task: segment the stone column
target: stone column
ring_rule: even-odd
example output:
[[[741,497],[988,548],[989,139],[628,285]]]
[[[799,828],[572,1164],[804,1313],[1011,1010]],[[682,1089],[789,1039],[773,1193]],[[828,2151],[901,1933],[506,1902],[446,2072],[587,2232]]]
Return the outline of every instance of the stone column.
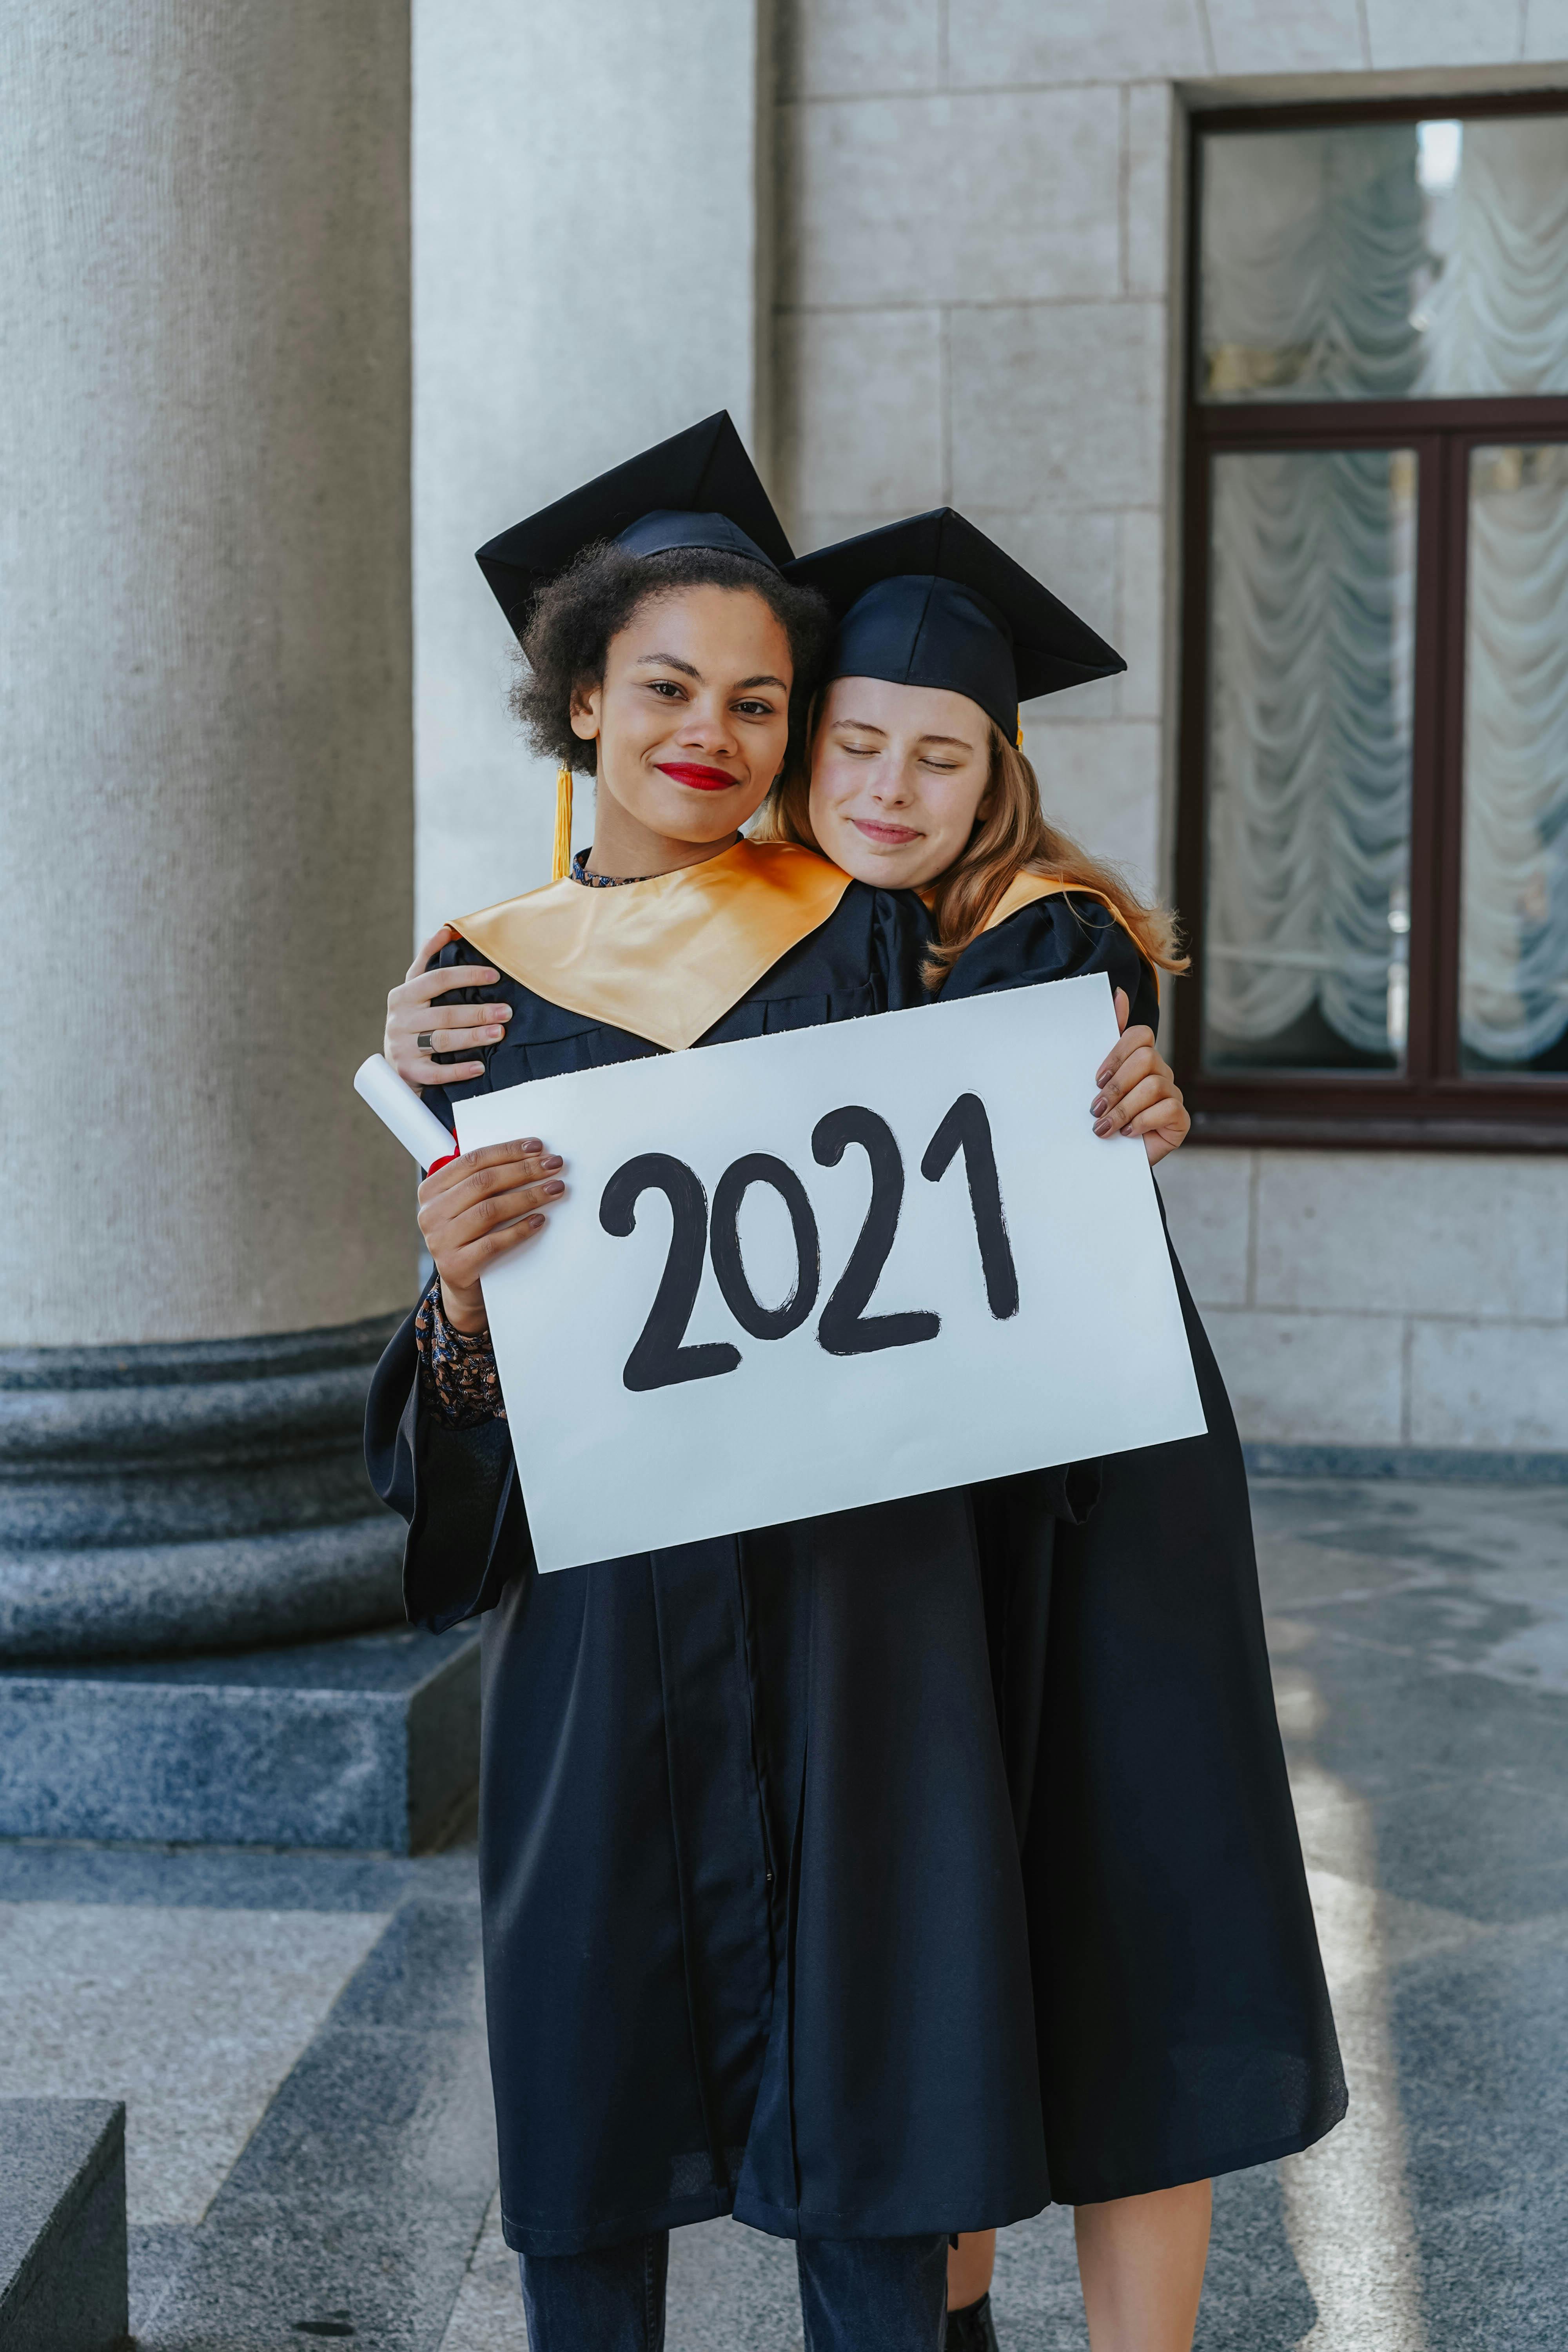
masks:
[[[473,550],[500,528],[657,439],[727,406],[766,478],[772,356],[771,103],[758,103],[772,79],[769,0],[413,0],[416,731],[420,929],[549,879],[554,767],[533,760],[505,707],[514,642],[473,561]],[[592,792],[579,789],[577,840],[592,838]]]
[[[69,0],[0,9],[0,94],[8,146],[0,200],[0,925],[11,984],[0,1053],[0,1655],[15,1662],[222,1648],[387,1622],[396,1612],[400,1528],[374,1504],[357,1457],[366,1369],[415,1281],[409,1164],[349,1092],[353,1066],[379,1042],[385,988],[405,965],[411,919],[407,10],[396,0],[360,8],[306,0]]]

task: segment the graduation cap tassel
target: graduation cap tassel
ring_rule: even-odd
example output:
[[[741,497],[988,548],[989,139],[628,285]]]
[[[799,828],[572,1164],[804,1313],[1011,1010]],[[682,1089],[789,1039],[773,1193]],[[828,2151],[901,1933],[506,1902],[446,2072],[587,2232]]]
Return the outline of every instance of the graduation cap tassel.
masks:
[[[1016,748],[1021,752],[1024,748],[1024,730],[1020,709],[1017,719],[1016,736]]]
[[[552,881],[565,879],[570,871],[573,853],[572,848],[574,795],[572,770],[563,763],[558,770],[556,783],[556,807],[552,857]]]

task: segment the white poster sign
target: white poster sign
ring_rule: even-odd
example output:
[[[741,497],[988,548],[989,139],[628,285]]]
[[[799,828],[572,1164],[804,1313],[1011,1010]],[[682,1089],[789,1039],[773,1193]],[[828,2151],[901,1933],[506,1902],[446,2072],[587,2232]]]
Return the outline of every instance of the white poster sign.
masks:
[[[1095,1070],[1118,1034],[1108,981],[1085,978],[543,1079],[456,1105],[463,1150],[535,1134],[564,1157],[568,1193],[542,1233],[485,1277],[488,1313],[539,1568],[553,1570],[1201,1433],[1205,1425],[1146,1156],[1138,1143],[1095,1138],[1088,1110]]]

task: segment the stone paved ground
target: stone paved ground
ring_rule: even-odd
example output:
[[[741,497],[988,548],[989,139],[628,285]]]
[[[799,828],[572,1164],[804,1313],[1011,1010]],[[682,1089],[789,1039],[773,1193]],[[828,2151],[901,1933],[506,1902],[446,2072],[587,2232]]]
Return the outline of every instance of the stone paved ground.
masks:
[[[1255,1491],[1281,1715],[1352,2090],[1352,2118],[1318,2152],[1217,2184],[1215,2245],[1197,2342],[1205,2352],[1523,2352],[1568,2343],[1568,1499],[1563,1488],[1272,1481]],[[147,2352],[253,2352],[345,2336],[394,2352],[521,2352],[515,2271],[496,2229],[471,1848],[411,1863],[345,1857],[121,1852],[0,1844],[0,2095],[54,2093],[127,2098],[134,2326]],[[723,2222],[677,2234],[672,2259],[669,2352],[787,2352],[800,2344],[790,2248]],[[1004,2234],[995,2297],[1005,2352],[1085,2352],[1067,2216],[1054,2211]]]

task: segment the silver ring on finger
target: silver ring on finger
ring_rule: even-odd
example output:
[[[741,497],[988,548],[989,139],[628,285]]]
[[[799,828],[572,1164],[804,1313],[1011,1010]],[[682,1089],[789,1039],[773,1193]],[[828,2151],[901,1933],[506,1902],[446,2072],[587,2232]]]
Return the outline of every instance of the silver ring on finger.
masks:
[[[425,1032],[417,1034],[416,1044],[418,1050],[425,1052],[434,1051],[434,1032]]]

